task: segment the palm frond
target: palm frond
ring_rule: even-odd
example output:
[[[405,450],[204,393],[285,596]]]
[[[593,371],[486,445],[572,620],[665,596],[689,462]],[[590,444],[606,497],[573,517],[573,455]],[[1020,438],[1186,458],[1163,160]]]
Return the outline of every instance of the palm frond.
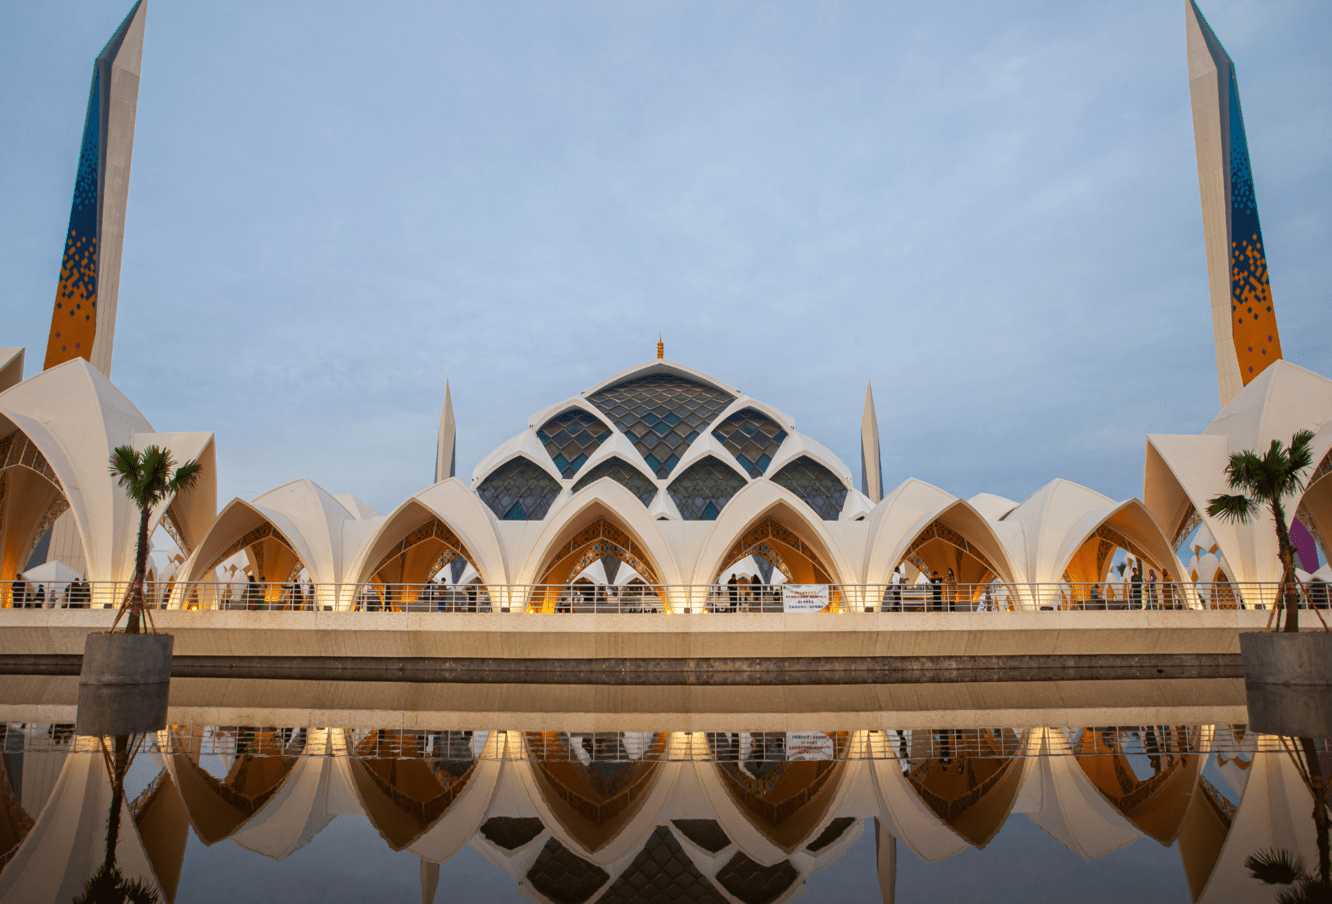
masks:
[[[1247,857],[1243,864],[1249,871],[1252,877],[1267,885],[1292,885],[1306,874],[1303,859],[1287,850],[1265,849]]]
[[[1209,500],[1206,511],[1209,516],[1218,517],[1225,521],[1237,522],[1243,524],[1247,523],[1255,508],[1254,503],[1247,496],[1236,494],[1220,495]]]
[[[124,488],[129,489],[138,483],[141,472],[140,458],[137,452],[129,445],[115,447],[109,459],[109,471],[112,477],[118,477],[118,484]]]
[[[1292,494],[1302,491],[1305,487],[1305,477],[1304,473],[1313,463],[1311,444],[1314,435],[1313,431],[1305,429],[1300,431],[1293,435],[1289,448],[1288,457],[1288,468],[1286,485],[1283,489],[1286,494]]]
[[[202,466],[196,459],[179,465],[167,487],[166,495],[175,495],[193,486],[202,470]]]
[[[1250,450],[1238,453],[1232,454],[1226,468],[1228,486],[1232,489],[1252,492],[1258,487],[1263,469],[1263,460]]]

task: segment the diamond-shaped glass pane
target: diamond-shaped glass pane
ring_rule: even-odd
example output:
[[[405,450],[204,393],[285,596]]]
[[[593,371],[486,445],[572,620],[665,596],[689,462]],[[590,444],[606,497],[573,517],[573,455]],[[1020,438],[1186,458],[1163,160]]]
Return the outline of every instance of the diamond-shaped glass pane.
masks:
[[[595,466],[574,484],[572,491],[576,493],[593,482],[603,477],[610,477],[623,485],[646,506],[650,505],[657,491],[657,486],[637,468],[617,457],[611,457]]]
[[[716,873],[716,879],[726,891],[745,904],[771,904],[791,887],[800,876],[788,859],[771,866],[763,866],[743,853],[737,853]]]
[[[589,412],[576,408],[570,408],[550,419],[537,431],[537,435],[565,479],[572,478],[595,450],[610,436],[611,429]]]
[[[610,878],[609,874],[598,866],[583,859],[555,839],[550,838],[527,873],[527,879],[535,890],[558,904],[581,904],[586,901]]]
[[[659,479],[669,477],[687,447],[734,398],[727,392],[673,375],[658,374],[638,378],[595,393],[588,400],[607,416],[632,442]]]
[[[670,484],[668,492],[685,520],[715,520],[724,506],[746,483],[745,479],[734,470],[714,457],[709,456],[693,464]]]
[[[834,521],[838,519],[845,502],[848,491],[845,484],[827,468],[807,456],[801,456],[785,466],[771,480],[789,490],[807,503],[823,520]]]
[[[629,866],[598,901],[602,904],[664,904],[668,902],[689,902],[693,904],[722,904],[725,900],[698,870],[680,843],[666,826],[658,826]]]
[[[751,407],[732,414],[713,430],[713,434],[736,459],[751,477],[759,477],[765,472],[787,434],[776,421],[756,409]]]
[[[561,489],[559,483],[544,470],[529,459],[519,457],[506,462],[486,477],[477,488],[478,497],[500,518],[506,520],[542,520]]]

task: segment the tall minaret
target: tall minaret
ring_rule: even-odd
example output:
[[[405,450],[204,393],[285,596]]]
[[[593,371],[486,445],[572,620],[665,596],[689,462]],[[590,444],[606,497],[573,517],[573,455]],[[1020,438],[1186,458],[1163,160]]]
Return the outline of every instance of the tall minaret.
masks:
[[[1237,393],[1282,354],[1267,269],[1248,150],[1233,63],[1193,1],[1185,0],[1188,67],[1221,406],[1225,406]]]
[[[49,368],[78,357],[84,358],[105,375],[110,376],[122,251],[146,13],[146,0],[138,1],[97,57],[94,66],[70,217],[44,367]]]
[[[883,904],[894,904],[897,860],[896,839],[881,823],[877,817],[874,819],[876,860],[876,871]]]
[[[882,473],[878,427],[871,385],[867,380],[867,389],[861,427],[861,456],[862,476],[861,485],[862,491],[876,505],[883,498]]]
[[[443,402],[438,436],[437,455],[435,478],[436,483],[455,476],[456,468],[456,425],[451,398],[450,384],[446,379],[446,388]]]

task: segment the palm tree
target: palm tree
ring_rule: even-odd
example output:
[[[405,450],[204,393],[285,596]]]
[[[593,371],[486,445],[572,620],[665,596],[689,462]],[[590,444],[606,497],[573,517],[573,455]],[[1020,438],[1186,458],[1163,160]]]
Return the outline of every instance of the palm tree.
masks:
[[[121,607],[121,614],[128,610],[126,633],[137,634],[140,630],[140,614],[145,608],[144,589],[149,541],[148,530],[150,513],[156,505],[193,485],[201,469],[200,462],[193,460],[176,467],[169,450],[153,445],[139,453],[127,444],[114,449],[109,459],[110,472],[140,511],[135,570],[129,591]]]
[[[1305,489],[1303,473],[1312,463],[1311,442],[1315,433],[1306,429],[1295,433],[1288,448],[1278,440],[1273,440],[1267,453],[1261,456],[1251,450],[1231,454],[1226,469],[1228,487],[1240,493],[1216,496],[1207,505],[1207,515],[1245,524],[1264,507],[1269,507],[1275,522],[1282,573],[1281,605],[1286,607],[1285,632],[1298,632],[1298,596],[1294,589],[1296,580],[1294,560],[1295,550],[1289,535],[1282,499]]]

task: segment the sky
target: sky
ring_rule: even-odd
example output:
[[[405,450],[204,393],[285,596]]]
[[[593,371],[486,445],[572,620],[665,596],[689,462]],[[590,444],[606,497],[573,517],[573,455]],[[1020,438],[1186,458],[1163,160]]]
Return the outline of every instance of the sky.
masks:
[[[913,476],[965,497],[984,491],[1020,500],[1059,476],[1122,499],[1141,494],[1146,433],[1199,433],[1219,410],[1186,64],[1183,0],[903,4],[877,2],[379,3],[149,3],[111,378],[161,431],[215,431],[221,506],[303,476],[387,511],[432,483],[441,400],[448,379],[458,422],[458,476],[526,426],[529,415],[653,357],[659,330],[668,356],[783,410],[859,474],[859,427],[866,381],[873,380],[888,489]],[[1282,343],[1288,360],[1332,377],[1332,155],[1332,5],[1295,0],[1207,0],[1202,9],[1236,64]],[[131,5],[127,0],[53,0],[0,6],[0,345],[26,345],[29,377],[44,359],[93,60]]]

